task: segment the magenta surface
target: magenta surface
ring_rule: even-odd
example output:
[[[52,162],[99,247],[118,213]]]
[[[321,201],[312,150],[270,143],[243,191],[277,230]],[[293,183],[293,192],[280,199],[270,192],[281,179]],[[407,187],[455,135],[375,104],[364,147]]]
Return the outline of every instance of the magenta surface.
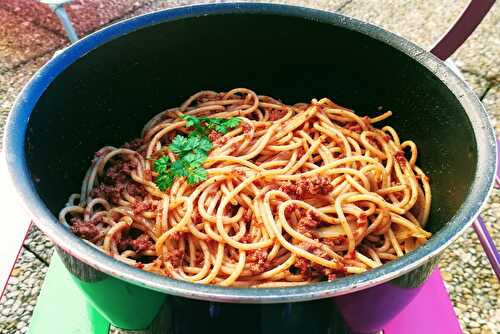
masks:
[[[497,165],[496,182],[496,187],[500,188],[500,140],[497,139]]]
[[[423,334],[463,334],[452,305],[438,269],[436,269],[414,299],[408,305],[400,314],[386,325],[384,329],[384,334]]]

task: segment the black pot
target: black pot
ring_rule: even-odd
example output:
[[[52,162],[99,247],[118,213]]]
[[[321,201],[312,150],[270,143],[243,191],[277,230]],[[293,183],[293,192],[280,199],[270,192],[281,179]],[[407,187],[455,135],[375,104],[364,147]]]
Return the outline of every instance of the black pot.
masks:
[[[19,195],[39,226],[55,243],[66,266],[94,306],[115,326],[133,330],[149,329],[153,333],[187,333],[202,331],[268,333],[275,332],[342,333],[347,327],[356,332],[368,333],[378,330],[413,298],[438,261],[440,253],[471,224],[487,197],[493,181],[496,159],[494,134],[482,105],[462,80],[437,58],[406,40],[379,28],[341,15],[297,7],[255,4],[219,4],[180,8],[144,15],[110,26],[83,39],[62,52],[39,71],[22,92],[10,115],[6,131],[5,148],[9,172]],[[379,106],[395,111],[389,122],[405,138],[411,138],[419,146],[420,166],[430,175],[433,196],[432,209],[428,229],[434,234],[428,243],[408,255],[367,273],[333,281],[292,288],[244,289],[203,286],[162,277],[123,264],[90,247],[57,222],[56,216],[69,194],[78,189],[94,152],[103,145],[119,145],[139,134],[142,126],[150,117],[170,106],[177,106],[192,93],[202,89],[223,91],[235,87],[247,87],[290,103],[327,96],[363,115],[371,115]]]

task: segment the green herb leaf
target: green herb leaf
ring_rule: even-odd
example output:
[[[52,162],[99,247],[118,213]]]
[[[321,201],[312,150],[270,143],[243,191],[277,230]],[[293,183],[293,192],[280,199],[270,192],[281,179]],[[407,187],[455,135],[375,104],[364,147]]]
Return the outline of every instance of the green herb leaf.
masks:
[[[195,153],[190,153],[184,156],[182,159],[185,166],[193,167],[197,167],[202,165],[202,164],[207,158],[207,154],[203,152],[199,152]]]
[[[190,136],[187,140],[187,141],[184,147],[183,148],[183,153],[185,154],[197,149],[198,148],[200,143],[201,137],[192,137]]]
[[[167,156],[162,156],[161,158],[157,159],[154,163],[154,171],[157,173],[161,173],[165,171],[166,171],[167,167],[169,167],[170,163],[171,162],[169,157]]]
[[[185,149],[188,143],[188,139],[185,137],[181,135],[177,135],[169,146],[169,148],[173,153],[177,154],[181,154]]]
[[[187,137],[182,135],[177,135],[168,147],[173,153],[177,155],[177,160],[172,162],[168,156],[164,156],[156,160],[154,164],[154,170],[158,175],[155,181],[160,190],[163,191],[171,187],[176,177],[187,177],[188,184],[196,184],[205,180],[208,178],[208,171],[202,167],[208,156],[208,152],[212,149],[213,145],[208,136],[209,130],[214,130],[225,135],[231,129],[239,125],[241,120],[235,117],[229,119],[204,117],[197,117],[190,115],[182,115],[181,117],[186,120],[186,127],[194,130]]]
[[[201,127],[200,129],[196,129],[192,132],[189,134],[189,138],[195,137],[198,138],[202,138],[207,136],[207,130],[209,129]]]
[[[208,178],[208,174],[207,170],[200,166],[197,167],[191,170],[187,178],[187,183],[192,185],[195,184],[199,183],[207,179]]]
[[[176,177],[183,177],[188,175],[188,167],[185,162],[184,159],[179,159],[181,160],[176,160],[171,166],[171,170],[172,174]]]
[[[180,117],[184,119],[185,121],[186,119],[186,127],[192,127],[197,128],[201,127],[201,123],[200,119],[194,116],[190,115],[183,115]]]
[[[172,186],[174,178],[174,177],[171,172],[165,172],[167,173],[162,173],[156,177],[155,182],[158,187],[161,191],[164,191]]]
[[[234,117],[233,118],[227,119],[225,123],[227,128],[234,128],[238,126],[241,122],[242,121],[238,118]]]
[[[220,133],[225,134],[228,132],[227,126],[226,128],[225,124],[219,124],[221,125],[216,125],[214,129],[216,129],[214,130]]]
[[[214,118],[206,117],[202,117],[201,120],[207,124],[211,124],[215,125],[222,124],[225,120],[226,119],[220,118]]]
[[[209,129],[214,129],[214,130],[223,134],[227,133],[229,129],[233,128],[239,125],[240,123],[240,119],[234,117],[229,119],[219,118],[211,118],[205,117],[201,119],[206,124]]]
[[[199,149],[205,152],[209,152],[212,148],[213,146],[211,141],[206,137],[201,137],[198,145],[198,149]]]

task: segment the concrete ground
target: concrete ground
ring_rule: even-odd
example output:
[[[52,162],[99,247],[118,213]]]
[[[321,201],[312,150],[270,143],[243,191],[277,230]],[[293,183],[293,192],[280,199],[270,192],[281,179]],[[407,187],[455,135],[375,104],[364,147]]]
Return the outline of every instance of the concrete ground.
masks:
[[[26,82],[56,51],[67,44],[63,31],[57,20],[47,7],[33,0],[0,0],[0,134],[15,97]],[[500,286],[493,273],[474,233],[470,229],[444,253],[440,266],[456,312],[465,333],[500,333],[500,309],[498,303]],[[468,1],[464,0],[417,1],[389,0],[294,0],[290,1],[268,1],[296,4],[343,13],[381,26],[428,48],[444,33]],[[10,279],[6,293],[0,301],[0,334],[25,333],[52,253],[52,244],[37,228],[32,228]],[[465,75],[466,80],[485,105],[500,137],[500,30],[500,5],[497,4],[472,36],[452,58]],[[125,18],[164,8],[203,2],[223,2],[219,1],[105,0],[75,0],[67,9],[80,37],[101,27]],[[500,229],[498,222],[500,215],[500,190],[495,190],[482,213],[496,243],[500,246]]]

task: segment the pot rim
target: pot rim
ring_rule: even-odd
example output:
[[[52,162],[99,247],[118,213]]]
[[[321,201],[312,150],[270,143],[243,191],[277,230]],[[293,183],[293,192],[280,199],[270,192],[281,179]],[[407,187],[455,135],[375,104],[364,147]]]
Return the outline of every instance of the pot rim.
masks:
[[[460,78],[438,58],[404,38],[375,26],[344,15],[304,7],[276,4],[248,3],[219,3],[194,5],[169,9],[142,15],[116,23],[92,33],[63,50],[40,69],[23,89],[17,98],[8,118],[5,131],[4,146],[8,174],[15,187],[15,193],[40,229],[61,249],[97,270],[139,286],[170,294],[194,299],[238,303],[274,303],[303,301],[342,295],[375,286],[400,276],[420,266],[440,253],[469,227],[478,215],[492,189],[496,167],[496,144],[494,131],[484,108],[476,96]],[[473,129],[477,146],[477,161],[475,177],[466,199],[449,222],[424,245],[409,254],[362,274],[346,277],[332,281],[285,288],[235,288],[196,284],[172,279],[141,270],[121,262],[88,245],[62,225],[43,203],[32,182],[25,155],[25,137],[30,114],[47,88],[57,76],[81,57],[109,41],[140,29],[164,22],[209,15],[232,14],[238,13],[265,14],[291,16],[326,23],[366,35],[402,52],[424,66],[447,86],[464,108]]]

